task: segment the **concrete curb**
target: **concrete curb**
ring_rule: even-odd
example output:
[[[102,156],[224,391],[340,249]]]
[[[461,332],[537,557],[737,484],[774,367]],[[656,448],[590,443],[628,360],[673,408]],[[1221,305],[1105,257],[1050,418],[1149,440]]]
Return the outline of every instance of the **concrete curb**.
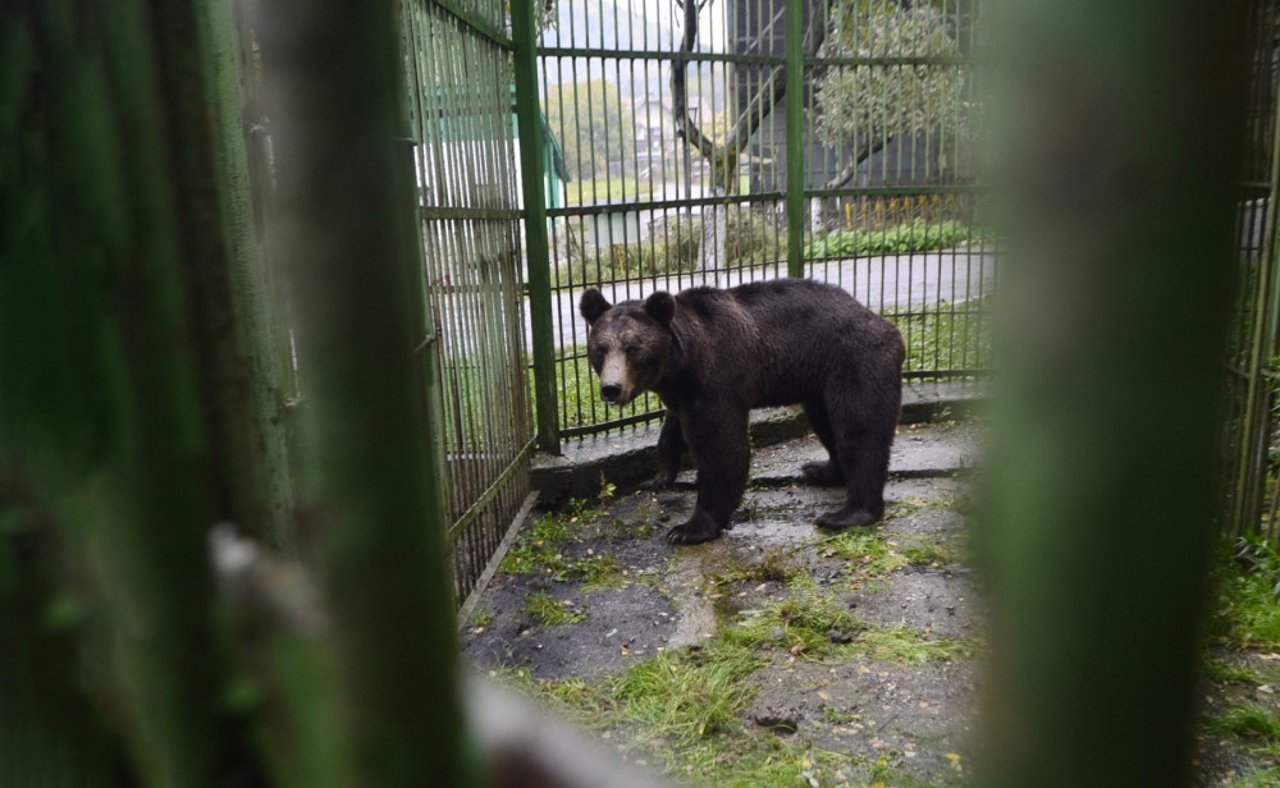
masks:
[[[569,442],[561,455],[537,454],[532,462],[531,482],[541,505],[554,505],[568,498],[591,498],[599,494],[603,482],[613,483],[621,493],[634,489],[653,477],[656,470],[656,445],[661,423],[657,422],[613,434],[591,437]],[[983,385],[970,381],[949,382],[906,383],[900,424],[914,424],[967,416],[979,409],[986,398]],[[809,433],[809,426],[801,408],[797,406],[757,410],[751,414],[750,431],[753,446],[762,447],[802,437]],[[784,486],[799,478],[766,476],[752,479],[753,486]],[[928,473],[890,474],[895,478],[931,475],[948,475],[956,469],[939,469]]]

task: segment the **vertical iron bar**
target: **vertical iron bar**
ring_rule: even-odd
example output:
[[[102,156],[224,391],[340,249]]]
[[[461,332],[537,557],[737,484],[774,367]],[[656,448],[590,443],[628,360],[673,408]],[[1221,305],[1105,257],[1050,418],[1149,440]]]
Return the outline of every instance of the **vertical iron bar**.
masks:
[[[788,241],[787,267],[789,276],[800,277],[804,276],[805,262],[803,258],[804,176],[804,123],[803,0],[786,0],[784,28],[785,36],[787,183],[786,201]]]
[[[548,246],[545,180],[543,169],[543,136],[537,82],[536,26],[534,0],[512,0],[512,36],[516,47],[513,54],[523,194],[526,254],[533,348],[538,445],[543,451],[560,454],[560,447],[554,352],[549,251]]]

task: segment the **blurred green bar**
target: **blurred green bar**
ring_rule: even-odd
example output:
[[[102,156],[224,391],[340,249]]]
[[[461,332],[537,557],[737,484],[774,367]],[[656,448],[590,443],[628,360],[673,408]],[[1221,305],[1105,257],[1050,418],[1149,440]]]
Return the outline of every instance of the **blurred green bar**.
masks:
[[[995,138],[990,147],[1008,243],[997,317],[998,416],[986,488],[989,500],[975,536],[991,593],[994,648],[987,719],[985,784],[1005,786],[1187,785],[1191,775],[1194,696],[1216,506],[1225,330],[1232,271],[1233,180],[1237,177],[1247,48],[1237,24],[1238,3],[1026,0],[1002,3],[991,38],[1003,47],[993,59]]]
[[[297,0],[263,2],[259,23],[265,89],[271,110],[278,189],[275,220],[281,229],[296,325],[298,360],[307,405],[300,442],[299,519],[313,533],[331,631],[339,721],[333,742],[342,772],[329,778],[345,788],[468,784],[457,674],[456,629],[445,547],[444,474],[432,439],[429,403],[435,375],[420,349],[423,274],[411,172],[404,156],[403,60],[395,4],[347,1],[319,4]]]

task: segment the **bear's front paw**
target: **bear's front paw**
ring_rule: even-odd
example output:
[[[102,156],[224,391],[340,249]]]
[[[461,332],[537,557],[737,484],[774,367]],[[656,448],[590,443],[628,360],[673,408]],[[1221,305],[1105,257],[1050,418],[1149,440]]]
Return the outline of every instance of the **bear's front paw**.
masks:
[[[701,512],[695,511],[694,515],[687,522],[670,529],[665,537],[670,544],[685,544],[690,545],[706,542],[718,538],[722,529],[714,520]]]

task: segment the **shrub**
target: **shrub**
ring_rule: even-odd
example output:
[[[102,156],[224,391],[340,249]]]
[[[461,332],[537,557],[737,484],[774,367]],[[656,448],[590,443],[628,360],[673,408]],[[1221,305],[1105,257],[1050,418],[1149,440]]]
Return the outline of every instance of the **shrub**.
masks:
[[[729,206],[726,222],[726,235],[725,264],[731,266],[739,266],[784,260],[786,256],[786,244],[785,229],[775,217],[738,206]]]
[[[835,257],[841,258],[890,254],[902,254],[948,248],[979,237],[970,227],[957,221],[951,220],[939,223],[930,223],[917,219],[912,221],[882,230],[849,230],[832,232],[807,244],[805,250],[805,259],[817,259]]]
[[[569,260],[552,268],[552,285],[558,287],[570,285],[590,285],[628,278],[665,275],[696,270],[702,235],[702,219],[695,216],[679,216],[651,224],[650,234],[647,239],[627,244],[618,244],[608,247],[584,247],[569,245]]]

